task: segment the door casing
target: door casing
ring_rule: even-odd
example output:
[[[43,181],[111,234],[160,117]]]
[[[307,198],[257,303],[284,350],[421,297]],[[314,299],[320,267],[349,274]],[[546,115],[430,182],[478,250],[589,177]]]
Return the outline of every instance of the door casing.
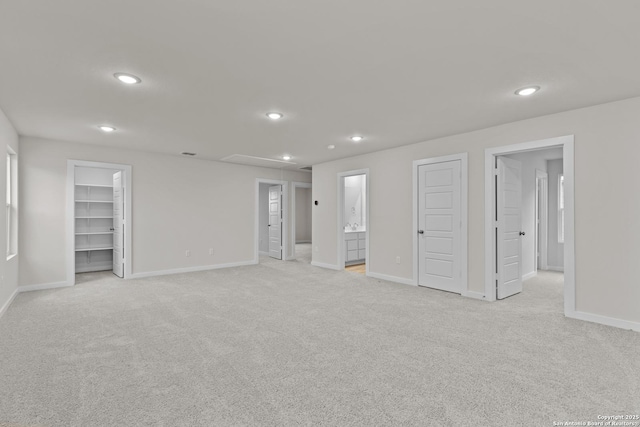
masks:
[[[282,185],[282,207],[283,211],[282,240],[283,249],[282,256],[283,261],[290,259],[289,252],[290,247],[289,242],[289,202],[289,185],[288,181],[268,179],[261,178],[257,178],[255,182],[254,214],[254,256],[253,263],[258,265],[259,261],[259,196],[260,184]]]
[[[132,165],[97,162],[76,160],[67,160],[67,189],[66,212],[66,286],[75,286],[75,199],[75,167],[89,167],[118,170],[122,171],[123,188],[125,193],[124,198],[124,206],[125,220],[124,231],[125,235],[124,242],[124,249],[125,253],[124,262],[124,279],[129,279],[132,275],[132,214],[132,183],[131,179]]]
[[[483,299],[482,293],[469,291],[468,286],[468,155],[466,152],[457,154],[417,160],[413,161],[413,176],[412,176],[413,188],[413,284],[419,286],[419,251],[418,228],[418,213],[419,199],[418,170],[419,166],[430,164],[459,160],[461,169],[461,179],[460,183],[461,201],[461,244],[461,270],[462,274],[461,283],[461,296]]]
[[[553,138],[485,149],[485,300],[490,301],[496,301],[496,253],[495,230],[493,217],[495,206],[495,156],[505,155],[548,148],[563,148],[563,168],[565,179],[565,238],[564,253],[565,261],[564,284],[564,310],[565,316],[576,317],[575,296],[575,239],[574,180],[574,135],[569,135]]]
[[[345,240],[344,226],[343,222],[345,200],[345,178],[351,176],[362,175],[366,175],[366,186],[365,190],[366,198],[365,208],[366,212],[366,221],[367,221],[365,234],[366,238],[365,253],[365,275],[369,275],[370,266],[369,255],[371,219],[370,214],[370,196],[369,198],[371,184],[370,180],[369,169],[361,169],[337,173],[337,193],[338,197],[337,204],[337,238],[338,258],[337,270],[344,270],[345,266],[344,248]]]

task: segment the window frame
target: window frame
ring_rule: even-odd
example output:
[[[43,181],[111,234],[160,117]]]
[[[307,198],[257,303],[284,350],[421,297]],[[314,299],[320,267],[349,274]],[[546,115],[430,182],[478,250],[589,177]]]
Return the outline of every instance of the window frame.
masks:
[[[6,204],[6,256],[8,260],[16,256],[18,252],[18,222],[17,189],[17,154],[9,147],[7,147],[5,200]]]
[[[558,221],[557,225],[558,235],[558,243],[564,243],[565,232],[564,221],[565,217],[564,183],[564,175],[559,173],[558,178],[558,215]]]

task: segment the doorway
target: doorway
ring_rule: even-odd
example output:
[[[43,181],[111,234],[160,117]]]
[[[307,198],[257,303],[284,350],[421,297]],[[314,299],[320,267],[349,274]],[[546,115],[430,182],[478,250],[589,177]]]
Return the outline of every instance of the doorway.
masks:
[[[292,258],[307,263],[311,263],[312,249],[312,186],[310,183],[296,182],[292,182],[292,213],[291,218],[293,251]]]
[[[545,242],[540,236],[545,224],[537,222],[543,215],[544,174],[537,172],[531,163],[523,163],[524,158],[534,155],[546,161],[540,153],[560,152],[561,156],[553,161],[562,165],[563,174],[562,247],[565,270],[563,290],[565,316],[575,311],[575,269],[573,188],[573,135],[485,150],[485,298],[490,301],[506,298],[521,292],[523,279],[534,278],[540,265],[545,263],[540,254]],[[547,211],[551,217],[553,194],[547,197]],[[548,173],[549,194],[553,187],[550,170],[539,170]],[[550,246],[553,233],[548,229],[546,243]]]
[[[364,274],[369,274],[369,191],[370,186],[368,169],[337,173],[338,180],[337,199],[338,237],[338,269],[350,268]]]
[[[417,285],[469,296],[467,288],[467,153],[413,161],[414,203],[414,281]]]
[[[67,285],[74,285],[76,281],[76,274],[103,271],[111,271],[118,277],[128,279],[131,275],[131,166],[118,164],[69,160],[67,170]]]
[[[257,179],[256,183],[255,226],[255,262],[258,263],[261,256],[276,260],[284,260],[288,259],[287,254],[287,238],[288,186],[286,181],[263,179]]]

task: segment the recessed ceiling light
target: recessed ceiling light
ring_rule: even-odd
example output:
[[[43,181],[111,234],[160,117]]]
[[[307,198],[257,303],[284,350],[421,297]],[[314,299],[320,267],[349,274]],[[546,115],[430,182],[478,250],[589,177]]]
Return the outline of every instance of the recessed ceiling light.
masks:
[[[130,84],[128,85],[136,84],[141,82],[141,79],[138,77],[130,74],[124,73],[115,73],[114,76],[117,79],[121,82],[125,84]]]
[[[270,112],[266,114],[268,118],[269,118],[273,120],[278,120],[284,117],[282,113],[274,112]]]
[[[520,96],[528,96],[533,94],[539,90],[540,90],[540,86],[529,86],[531,87],[527,87],[516,90],[515,93],[516,94]]]
[[[331,150],[335,149],[335,145],[329,145],[328,144],[327,149]]]
[[[97,127],[104,132],[109,133],[115,131],[116,129],[115,127],[106,125],[102,125]]]
[[[289,155],[285,155],[281,158],[286,161],[291,160],[292,157]]]
[[[359,142],[363,140],[364,138],[365,137],[358,135],[356,135],[349,138],[354,142]]]

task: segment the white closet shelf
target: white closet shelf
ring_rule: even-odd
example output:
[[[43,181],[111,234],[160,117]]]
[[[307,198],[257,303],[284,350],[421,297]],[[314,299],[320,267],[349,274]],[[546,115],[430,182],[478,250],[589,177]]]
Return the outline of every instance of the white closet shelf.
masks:
[[[88,203],[113,203],[113,201],[99,200],[75,200],[75,202]]]
[[[77,216],[74,218],[79,219],[113,219],[113,216]]]
[[[105,247],[87,248],[77,248],[76,247],[75,252],[85,252],[96,251],[107,250],[111,250],[114,248],[111,246],[109,247]]]
[[[111,185],[93,184],[88,184],[76,183],[75,186],[92,187],[112,188],[114,187]]]
[[[80,232],[74,234],[76,235],[107,235],[115,233],[112,231],[106,231],[104,232]]]

